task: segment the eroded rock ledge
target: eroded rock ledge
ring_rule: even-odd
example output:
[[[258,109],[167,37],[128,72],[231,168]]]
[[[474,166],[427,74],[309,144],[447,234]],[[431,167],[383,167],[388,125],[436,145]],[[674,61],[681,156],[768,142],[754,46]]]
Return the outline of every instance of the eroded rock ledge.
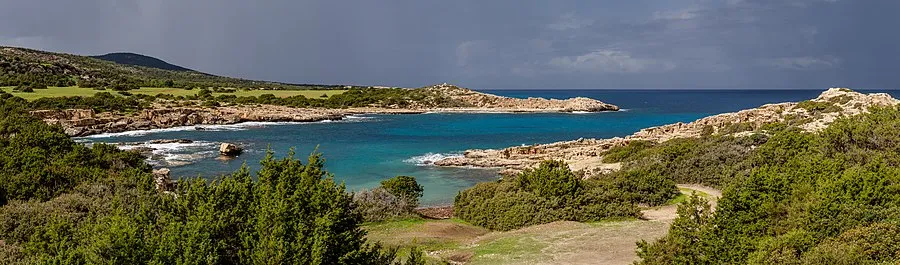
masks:
[[[592,112],[620,110],[617,106],[592,99],[581,97],[561,100],[537,98],[519,99],[483,93],[447,84],[442,84],[420,89],[433,91],[450,99],[452,107],[431,108],[427,107],[398,108],[390,107],[377,107],[334,109],[295,108],[269,105],[213,107],[168,107],[163,104],[156,104],[151,108],[133,114],[111,113],[97,113],[89,109],[47,110],[33,110],[32,114],[51,124],[60,124],[69,136],[85,136],[94,134],[200,125],[219,125],[246,122],[311,122],[327,120],[340,120],[349,115],[360,114],[417,114],[429,112]]]
[[[810,101],[769,104],[756,108],[706,117],[689,123],[677,123],[643,129],[629,136],[604,139],[584,139],[529,146],[482,150],[478,149],[465,151],[464,156],[444,159],[433,163],[438,166],[463,166],[504,168],[504,173],[511,174],[533,166],[544,160],[550,159],[565,160],[573,170],[582,170],[589,172],[618,170],[619,165],[602,163],[602,153],[614,147],[625,145],[632,141],[645,141],[662,142],[676,138],[698,137],[704,134],[739,134],[758,129],[766,124],[776,122],[788,122],[807,131],[819,131],[838,118],[867,112],[870,107],[897,105],[900,101],[885,93],[863,94],[844,88],[831,88]]]

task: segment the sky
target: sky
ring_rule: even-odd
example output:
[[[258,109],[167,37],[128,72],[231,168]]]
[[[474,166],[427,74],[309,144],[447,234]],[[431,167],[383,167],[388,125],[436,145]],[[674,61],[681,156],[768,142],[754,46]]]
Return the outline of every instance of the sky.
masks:
[[[895,66],[900,59],[900,0],[627,0],[543,1],[521,0],[325,0],[319,1],[289,0],[0,0],[0,45],[22,47],[95,56],[111,52],[134,52],[153,56],[178,65],[218,75],[297,83],[379,85],[415,87],[447,82],[473,88],[819,88],[836,87],[869,88],[900,88],[900,76]]]

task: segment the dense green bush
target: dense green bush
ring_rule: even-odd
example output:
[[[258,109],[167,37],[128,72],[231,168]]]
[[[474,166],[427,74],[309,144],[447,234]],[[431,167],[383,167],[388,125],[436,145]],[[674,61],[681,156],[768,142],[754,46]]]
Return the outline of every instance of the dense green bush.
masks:
[[[458,194],[454,203],[454,214],[461,219],[476,225],[495,230],[509,230],[527,226],[564,220],[585,222],[601,220],[614,217],[640,217],[640,212],[636,205],[642,201],[637,201],[641,188],[654,198],[672,199],[676,193],[673,181],[665,181],[654,184],[668,187],[644,188],[645,183],[641,175],[634,178],[605,178],[593,180],[582,180],[574,175],[565,163],[560,161],[544,161],[535,169],[529,169],[514,178],[491,183],[481,183]]]
[[[120,96],[116,96],[107,92],[100,92],[93,96],[81,97],[83,96],[61,97],[50,97],[40,98],[29,103],[31,109],[92,109],[98,112],[106,112],[110,111],[121,112],[132,112],[143,109],[148,107],[153,100],[152,97],[143,96],[139,97],[133,96],[128,97]]]
[[[423,106],[432,107],[445,106],[450,103],[445,97],[420,89],[408,89],[374,88],[372,89],[355,89],[325,98],[308,98],[301,95],[279,98],[272,94],[265,94],[258,96],[245,96],[225,95],[213,96],[209,89],[200,89],[197,95],[185,96],[174,96],[167,94],[162,94],[154,96],[130,93],[126,91],[119,91],[120,96],[115,96],[107,92],[101,92],[91,96],[50,97],[40,98],[31,102],[30,107],[34,109],[71,109],[75,108],[84,109],[91,108],[98,112],[132,112],[147,108],[157,99],[176,101],[190,105],[194,105],[194,101],[199,101],[200,106],[211,107],[217,107],[225,104],[232,105],[256,105],[261,104],[276,105],[300,108],[339,108],[362,107],[400,107]]]
[[[418,206],[419,200],[423,195],[425,189],[416,181],[415,177],[407,176],[396,176],[396,177],[382,181],[380,186],[396,197],[407,200],[410,206],[414,208]]]
[[[694,193],[688,200],[678,206],[677,211],[678,216],[673,222],[668,234],[651,244],[643,240],[637,243],[638,247],[637,254],[644,264],[708,264],[710,259],[709,253],[704,253],[704,246],[697,244],[711,232],[709,225],[713,220],[711,207],[706,199]]]
[[[41,121],[32,117],[25,112],[25,101],[0,91],[0,155],[0,206],[11,200],[47,200],[67,191],[80,184],[120,174],[130,171],[149,172],[149,167],[137,153],[119,151],[115,146],[97,144],[90,149],[69,139],[63,132],[61,128],[47,125]]]
[[[70,140],[58,127],[47,125],[27,114],[27,101],[0,92],[0,223],[0,263],[5,264],[397,264],[396,251],[366,241],[365,232],[358,227],[364,218],[356,209],[351,195],[324,168],[324,161],[319,154],[312,154],[305,163],[290,156],[277,160],[270,151],[254,176],[245,168],[210,181],[200,178],[179,180],[176,191],[164,193],[155,190],[149,167],[138,153],[122,151],[111,145],[96,144],[89,148]],[[418,251],[403,264],[423,261]]]
[[[753,160],[747,159],[752,156],[754,148],[768,141],[768,136],[759,133],[744,137],[711,135],[698,138],[679,138],[656,144],[642,141],[634,141],[624,146],[613,148],[604,154],[604,162],[622,162],[624,169],[611,175],[632,175],[639,174],[658,175],[679,183],[688,183],[701,184],[716,187],[722,187],[735,180],[745,177],[754,165]],[[641,173],[631,173],[636,170]]]
[[[364,190],[354,193],[354,202],[356,206],[356,210],[363,216],[365,221],[370,222],[375,222],[396,219],[402,219],[418,216],[414,211],[419,205],[419,200],[423,195],[424,190],[422,186],[418,184],[414,177],[406,176],[398,176],[393,178],[382,181],[380,186],[370,190]]]
[[[871,109],[871,113],[839,119],[819,134],[806,133],[790,128],[774,131],[772,136],[748,156],[742,156],[754,167],[746,177],[733,179],[728,183],[715,213],[699,230],[703,232],[691,238],[694,244],[689,248],[679,244],[672,236],[695,230],[675,225],[670,228],[670,235],[652,244],[642,244],[639,251],[644,259],[643,264],[670,264],[674,261],[691,260],[696,264],[878,264],[900,262],[900,251],[896,246],[900,216],[900,150],[897,146],[900,141],[900,107]]]
[[[837,112],[842,110],[842,108],[833,102],[824,102],[807,100],[797,103],[797,107],[807,110],[807,111],[815,114],[820,113],[824,113]]]

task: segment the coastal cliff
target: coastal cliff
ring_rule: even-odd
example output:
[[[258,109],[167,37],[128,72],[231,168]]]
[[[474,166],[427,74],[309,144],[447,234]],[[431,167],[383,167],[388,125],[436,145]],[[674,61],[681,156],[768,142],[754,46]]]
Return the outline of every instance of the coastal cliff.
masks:
[[[602,163],[602,154],[614,147],[625,145],[632,141],[640,141],[663,142],[671,139],[695,137],[711,134],[720,134],[741,135],[762,128],[763,125],[776,122],[783,122],[811,132],[819,131],[838,118],[867,112],[870,107],[897,105],[900,101],[884,93],[864,94],[844,88],[831,88],[812,100],[764,105],[757,108],[705,117],[689,123],[677,123],[643,129],[629,136],[604,139],[585,139],[527,146],[483,150],[479,149],[465,151],[463,156],[448,158],[433,162],[437,166],[463,166],[504,168],[504,174],[514,173],[533,166],[544,160],[553,159],[566,161],[572,170],[582,170],[586,172],[605,172],[618,170],[619,165]]]
[[[310,122],[328,120],[340,120],[347,116],[357,114],[417,114],[429,112],[466,112],[479,113],[502,112],[586,112],[615,111],[620,110],[617,106],[589,98],[553,99],[536,98],[520,99],[494,95],[446,84],[420,88],[444,98],[449,103],[440,107],[431,107],[427,104],[423,104],[404,107],[390,106],[374,106],[354,108],[299,108],[271,105],[238,105],[215,107],[183,107],[171,101],[158,101],[149,108],[133,113],[107,112],[99,113],[91,109],[35,110],[32,114],[48,123],[61,125],[69,136],[84,136],[105,133],[166,128],[185,126],[233,124],[244,122]]]

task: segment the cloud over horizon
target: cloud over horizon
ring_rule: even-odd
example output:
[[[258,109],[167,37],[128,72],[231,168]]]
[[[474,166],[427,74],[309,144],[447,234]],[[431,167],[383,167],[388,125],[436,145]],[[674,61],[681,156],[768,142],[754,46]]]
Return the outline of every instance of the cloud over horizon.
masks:
[[[379,2],[355,0],[337,1],[137,0],[90,0],[80,1],[44,0],[24,1],[0,0],[0,44],[90,55],[127,50],[156,57],[178,65],[222,75],[300,83],[358,84],[416,86],[447,82],[477,88],[819,88],[839,86],[866,88],[900,88],[900,78],[890,64],[900,56],[900,35],[892,28],[900,23],[900,1],[798,0],[753,0],[521,1],[441,1],[435,0]]]

